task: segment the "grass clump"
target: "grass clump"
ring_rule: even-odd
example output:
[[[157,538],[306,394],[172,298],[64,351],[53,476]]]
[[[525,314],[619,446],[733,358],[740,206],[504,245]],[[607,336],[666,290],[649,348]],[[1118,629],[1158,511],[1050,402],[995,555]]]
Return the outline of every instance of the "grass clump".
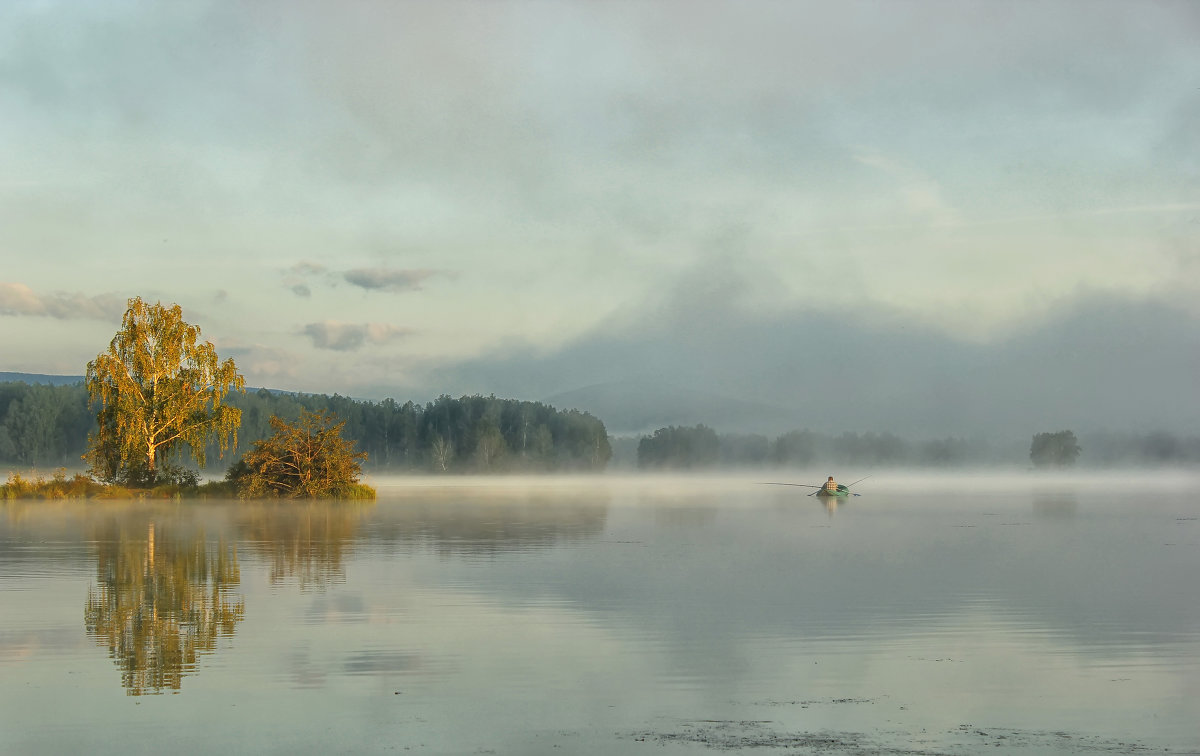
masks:
[[[66,468],[59,468],[48,478],[42,473],[31,473],[31,477],[26,477],[17,472],[11,472],[4,484],[0,485],[0,499],[8,500],[23,499],[44,499],[49,500],[80,499],[94,497],[103,493],[108,487],[95,481],[80,472],[68,478]]]

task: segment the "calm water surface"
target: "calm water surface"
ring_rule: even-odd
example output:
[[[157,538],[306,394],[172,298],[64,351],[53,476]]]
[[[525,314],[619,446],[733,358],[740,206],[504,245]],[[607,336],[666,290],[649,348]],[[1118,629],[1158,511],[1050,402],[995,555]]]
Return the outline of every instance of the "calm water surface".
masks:
[[[383,481],[374,504],[152,503],[0,503],[0,754],[217,752],[316,753],[711,753],[721,750],[837,754],[1105,753],[1200,752],[1200,478],[1163,476],[1131,495],[1131,478],[924,478],[878,475],[860,485],[862,495],[831,509],[795,488],[756,485],[755,479],[486,481]]]

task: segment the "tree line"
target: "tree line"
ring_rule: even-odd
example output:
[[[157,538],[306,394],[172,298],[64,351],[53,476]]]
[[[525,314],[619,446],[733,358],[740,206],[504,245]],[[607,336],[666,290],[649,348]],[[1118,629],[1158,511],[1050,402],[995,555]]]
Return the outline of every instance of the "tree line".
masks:
[[[543,403],[476,395],[455,398],[445,394],[423,405],[410,401],[400,403],[390,397],[376,403],[339,396],[278,393],[262,390],[230,398],[231,405],[242,409],[242,431],[235,457],[247,440],[269,436],[271,415],[292,421],[304,410],[330,412],[346,423],[343,434],[369,455],[364,466],[380,470],[441,473],[526,471],[535,472],[604,470],[612,453],[604,423],[590,414],[571,409],[564,411]]]
[[[272,415],[294,423],[305,412],[328,412],[345,422],[343,435],[368,455],[363,467],[380,471],[450,473],[517,471],[603,471],[612,453],[605,427],[599,419],[577,410],[560,410],[542,403],[475,395],[456,398],[444,395],[429,403],[360,400],[338,395],[281,393],[261,389],[243,394],[231,393],[224,402],[242,412],[237,442],[221,456],[215,442],[205,450],[210,466],[219,470],[241,458],[257,442],[273,435]],[[55,386],[9,382],[0,383],[0,461],[21,466],[77,466],[87,450],[89,433],[96,430],[98,420],[83,383]]]
[[[1000,465],[1068,466],[1077,463],[1090,467],[1200,465],[1200,437],[1182,437],[1164,432],[1142,433],[1099,433],[1085,436],[1080,443],[1072,431],[1035,434],[1032,444],[999,443],[980,438],[950,437],[920,440],[907,439],[891,433],[847,432],[836,434],[796,429],[773,438],[759,434],[720,433],[704,425],[663,427],[641,437],[614,439],[615,464],[647,470],[776,467],[811,467],[830,463],[866,467],[954,467]]]
[[[0,461],[30,467],[52,465],[78,465],[87,448],[88,434],[96,427],[96,414],[89,409],[88,394],[82,382],[55,386],[4,381],[0,386]]]
[[[943,467],[1027,463],[1032,447],[1018,443],[1004,445],[978,438],[956,437],[916,440],[889,433],[826,433],[799,429],[774,437],[758,434],[719,433],[705,426],[667,427],[637,438],[609,438],[601,421],[589,414],[534,402],[475,395],[456,398],[444,395],[428,403],[359,400],[339,395],[283,393],[261,390],[227,396],[227,403],[243,412],[237,443],[220,460],[215,443],[206,450],[208,459],[219,470],[237,460],[258,441],[272,436],[271,416],[297,421],[303,411],[332,413],[345,422],[344,435],[369,455],[363,467],[377,471],[453,473],[511,471],[599,471],[612,464],[651,470],[732,467],[805,467],[829,463],[879,467],[896,466]],[[87,449],[88,434],[96,429],[96,418],[83,383],[53,386],[0,381],[0,461],[11,466],[77,466]],[[1200,465],[1200,438],[1158,431],[1147,433],[1096,432],[1079,437],[1078,465],[1088,467]]]
[[[822,464],[849,464],[874,467],[900,466],[949,467],[983,464],[993,461],[1000,450],[982,439],[951,437],[922,441],[907,440],[891,433],[851,432],[832,434],[803,429],[793,430],[772,438],[759,434],[719,433],[703,424],[690,427],[668,426],[639,439],[636,448],[636,466],[641,469],[687,469],[729,467],[809,467]]]

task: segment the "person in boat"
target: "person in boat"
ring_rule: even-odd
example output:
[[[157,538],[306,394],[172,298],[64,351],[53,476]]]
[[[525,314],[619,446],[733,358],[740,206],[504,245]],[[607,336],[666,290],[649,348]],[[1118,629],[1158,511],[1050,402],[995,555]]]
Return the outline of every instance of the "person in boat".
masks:
[[[839,487],[832,476],[829,476],[823,487],[826,492],[836,494],[839,489]]]

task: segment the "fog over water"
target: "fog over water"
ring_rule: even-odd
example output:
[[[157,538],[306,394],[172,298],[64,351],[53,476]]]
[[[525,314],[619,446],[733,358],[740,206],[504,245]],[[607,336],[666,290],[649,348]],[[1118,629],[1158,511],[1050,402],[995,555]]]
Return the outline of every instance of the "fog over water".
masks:
[[[156,752],[165,741],[185,750],[245,750],[288,753],[425,751],[431,753],[698,753],[775,750],[840,754],[1072,754],[1200,751],[1200,588],[1200,477],[1180,472],[1160,476],[878,473],[852,488],[862,494],[831,502],[767,482],[808,482],[808,473],[762,481],[748,476],[612,476],[540,478],[380,478],[377,503],[233,502],[11,502],[0,505],[0,748],[6,752]]]

